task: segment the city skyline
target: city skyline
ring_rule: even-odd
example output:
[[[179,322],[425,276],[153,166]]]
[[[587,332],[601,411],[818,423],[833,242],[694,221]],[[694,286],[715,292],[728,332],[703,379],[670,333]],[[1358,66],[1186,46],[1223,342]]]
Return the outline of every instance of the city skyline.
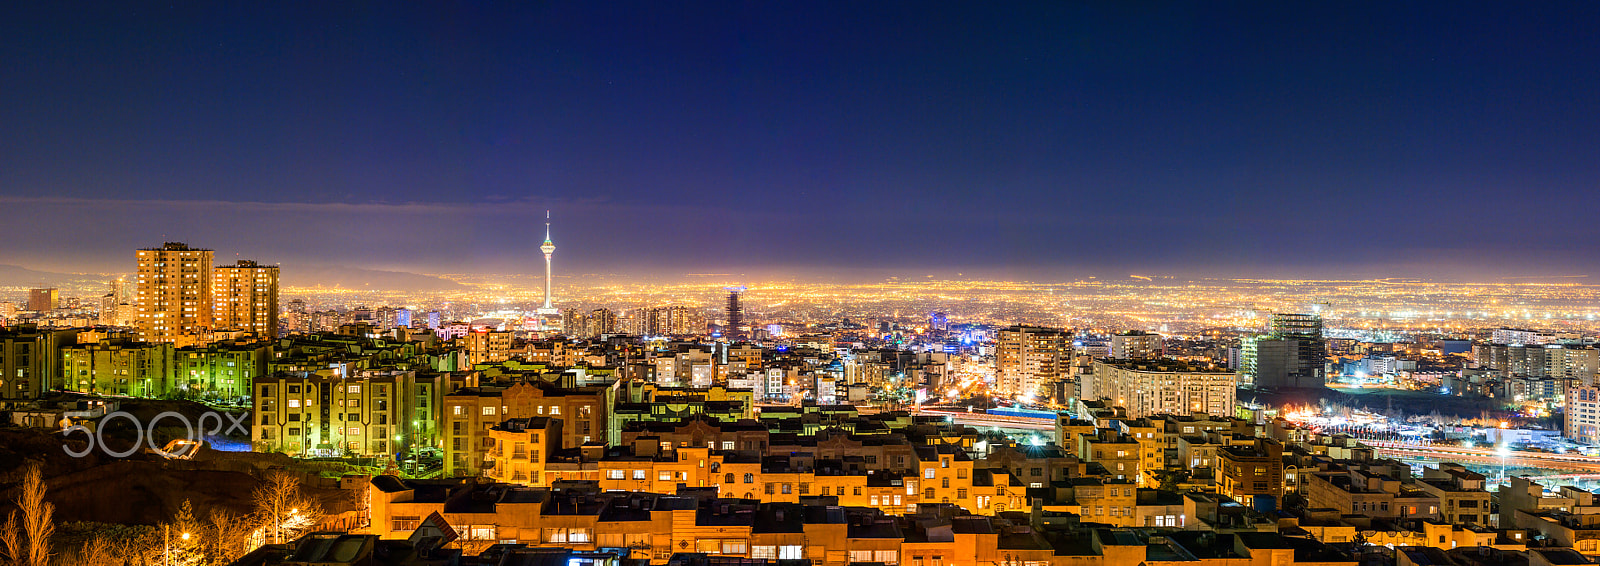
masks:
[[[1598,8],[1588,4],[1419,6],[1222,4],[1209,8],[1093,3],[974,12],[957,5],[674,10],[532,5],[492,14],[326,6],[311,14],[290,6],[109,6],[81,12],[52,4],[22,5],[5,24],[6,44],[26,63],[1,70],[0,112],[11,132],[0,158],[0,203],[31,212],[10,219],[0,233],[16,244],[4,263],[52,271],[111,271],[123,257],[107,240],[198,242],[283,264],[312,263],[427,273],[536,273],[538,253],[510,234],[552,208],[565,220],[563,255],[569,273],[805,272],[825,276],[930,271],[1021,278],[1155,272],[1200,276],[1485,278],[1595,274],[1595,249],[1554,245],[1597,236],[1574,202],[1600,181],[1595,39],[1582,26]]]
[[[1081,2],[159,3],[17,3],[0,16],[0,202],[0,383],[1,566],[1340,566],[1600,564],[1600,245],[1589,204],[1600,170],[1600,2]]]

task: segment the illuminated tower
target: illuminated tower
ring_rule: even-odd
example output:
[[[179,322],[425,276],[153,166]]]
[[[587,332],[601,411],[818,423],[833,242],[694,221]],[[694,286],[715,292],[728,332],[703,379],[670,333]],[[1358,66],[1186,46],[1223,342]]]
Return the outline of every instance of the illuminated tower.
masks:
[[[560,312],[552,305],[552,257],[555,247],[550,237],[550,214],[547,210],[546,238],[540,248],[543,253],[545,262],[544,299],[543,305],[537,312],[542,315],[554,315]]]
[[[213,320],[213,251],[189,247],[183,243],[169,242],[159,247],[136,250],[137,270],[134,325],[140,340],[149,342],[180,343],[186,345],[211,332]]]
[[[740,327],[743,321],[743,310],[740,303],[740,292],[745,291],[746,287],[727,287],[728,292],[726,311],[727,321],[722,333],[725,338],[732,340],[740,337]]]

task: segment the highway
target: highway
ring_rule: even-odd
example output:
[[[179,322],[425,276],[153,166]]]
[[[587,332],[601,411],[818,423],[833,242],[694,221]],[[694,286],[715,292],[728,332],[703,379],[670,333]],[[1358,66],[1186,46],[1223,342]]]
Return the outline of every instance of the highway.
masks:
[[[990,415],[982,413],[939,409],[918,409],[915,414],[931,416],[942,416],[950,418],[953,423],[976,427],[991,427],[1007,429],[1054,432],[1055,422],[1044,419],[1010,416]]]
[[[1600,457],[1577,454],[1561,454],[1541,452],[1511,451],[1503,454],[1496,448],[1467,448],[1453,444],[1440,444],[1375,440],[1361,440],[1363,444],[1372,447],[1380,456],[1458,462],[1483,466],[1505,466],[1511,468],[1533,468],[1600,473]],[[991,427],[1014,430],[1054,432],[1054,423],[1044,419],[994,415],[956,410],[934,409],[919,409],[915,414],[947,417],[954,423],[977,427]]]
[[[1482,465],[1503,465],[1513,468],[1536,468],[1593,472],[1600,472],[1600,457],[1596,457],[1577,454],[1560,454],[1540,452],[1512,451],[1503,454],[1496,448],[1467,448],[1456,445],[1370,440],[1363,440],[1362,443],[1372,447],[1380,455],[1416,458],[1424,458]]]

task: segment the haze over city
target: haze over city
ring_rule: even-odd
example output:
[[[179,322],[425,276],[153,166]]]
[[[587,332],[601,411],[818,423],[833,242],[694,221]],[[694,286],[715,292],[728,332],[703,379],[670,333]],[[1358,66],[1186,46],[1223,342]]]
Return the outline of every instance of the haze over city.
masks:
[[[1582,203],[1600,180],[1600,47],[1590,27],[1598,7],[1587,3],[1429,5],[1379,3],[1178,5],[1105,2],[1001,7],[835,3],[754,7],[718,4],[683,10],[656,5],[528,4],[483,14],[398,6],[105,4],[89,11],[54,2],[14,6],[0,28],[13,64],[2,70],[0,114],[8,129],[0,162],[0,202],[16,211],[0,229],[10,245],[4,262],[47,271],[126,271],[125,242],[193,241],[282,264],[336,265],[430,273],[534,273],[539,216],[555,209],[568,273],[755,273],[779,276],[1049,278],[1155,273],[1187,276],[1361,278],[1394,276],[1489,280],[1507,276],[1595,275],[1595,247],[1569,244],[1599,237]]]

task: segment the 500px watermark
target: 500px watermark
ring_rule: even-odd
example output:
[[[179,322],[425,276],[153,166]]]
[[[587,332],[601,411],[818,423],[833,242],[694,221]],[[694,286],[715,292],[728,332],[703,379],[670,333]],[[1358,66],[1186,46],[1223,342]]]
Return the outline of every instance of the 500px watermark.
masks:
[[[63,438],[75,432],[83,432],[88,438],[88,446],[80,451],[74,451],[70,445],[62,447],[69,456],[80,458],[87,456],[98,446],[109,456],[123,458],[132,455],[145,444],[156,453],[168,458],[185,458],[199,446],[200,440],[206,435],[231,434],[236,430],[249,436],[249,412],[234,414],[230,413],[208,412],[200,415],[197,424],[181,413],[170,411],[159,413],[146,424],[132,414],[118,410],[102,417],[94,431],[83,425],[76,424],[63,428]],[[103,436],[108,424],[116,418],[123,418],[132,423],[137,434],[136,439],[126,451],[114,451],[106,445]],[[159,422],[176,418],[183,426],[188,434],[180,439],[185,441],[180,448],[170,452],[156,445],[155,432]],[[208,423],[213,423],[215,428],[207,429]],[[227,422],[226,433],[223,427]]]

